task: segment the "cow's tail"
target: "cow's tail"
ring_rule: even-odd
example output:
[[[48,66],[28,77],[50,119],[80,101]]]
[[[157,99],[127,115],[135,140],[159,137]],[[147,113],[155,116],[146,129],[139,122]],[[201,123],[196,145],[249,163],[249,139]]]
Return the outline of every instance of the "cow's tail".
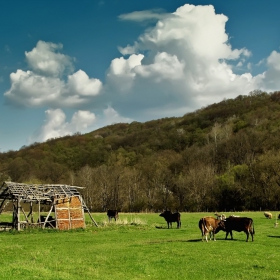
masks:
[[[255,233],[254,227],[254,223],[253,219],[249,219],[251,220],[250,223],[249,232],[247,233],[251,233],[253,236]]]
[[[202,217],[199,222],[199,226],[201,230],[202,236],[204,236],[205,232],[204,224],[204,220]]]
[[[205,220],[205,218],[202,218],[202,221],[204,232],[206,231],[210,231],[209,230],[207,227]]]

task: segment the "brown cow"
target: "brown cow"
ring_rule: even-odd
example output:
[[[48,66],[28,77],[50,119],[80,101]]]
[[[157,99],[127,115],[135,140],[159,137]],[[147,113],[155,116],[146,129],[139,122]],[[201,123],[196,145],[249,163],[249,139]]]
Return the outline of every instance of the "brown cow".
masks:
[[[231,236],[231,239],[233,239],[232,231],[234,230],[239,232],[243,231],[246,233],[247,237],[246,242],[248,242],[249,234],[251,234],[252,240],[253,242],[253,235],[255,234],[253,221],[251,218],[243,217],[235,217],[231,216],[226,219],[227,220],[222,221],[217,229],[218,231],[221,230],[225,231],[226,232],[226,236],[225,239],[227,239],[229,232]]]
[[[211,234],[213,234],[213,238],[215,242],[216,241],[215,237],[215,233],[217,233],[222,229],[220,228],[219,228],[221,221],[222,220],[216,219],[213,217],[204,217],[199,220],[199,224],[198,224],[202,234],[202,242],[205,235],[206,242],[208,242],[207,236],[210,235],[210,241],[211,239]]]

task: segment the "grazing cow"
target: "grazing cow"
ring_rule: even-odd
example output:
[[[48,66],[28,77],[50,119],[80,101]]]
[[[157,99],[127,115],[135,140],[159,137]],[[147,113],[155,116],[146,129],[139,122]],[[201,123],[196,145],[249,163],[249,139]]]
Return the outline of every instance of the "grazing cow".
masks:
[[[215,237],[215,233],[218,233],[220,229],[219,230],[219,226],[221,222],[221,220],[213,217],[204,217],[199,220],[199,224],[198,225],[201,231],[202,235],[202,240],[203,242],[204,236],[207,243],[208,241],[208,237],[207,239],[208,233],[211,241],[211,234],[213,234],[213,238],[215,242],[216,241]]]
[[[118,211],[116,210],[109,210],[107,211],[107,215],[110,223],[111,219],[114,219],[116,221],[118,218]]]
[[[269,212],[264,212],[264,216],[269,219],[272,219],[272,214]]]
[[[181,222],[180,218],[181,214],[179,212],[173,213],[171,211],[165,210],[164,212],[159,215],[160,216],[164,218],[166,221],[169,229],[169,225],[172,229],[172,223],[175,222],[177,223],[177,228],[180,228],[181,226]]]
[[[230,217],[223,221],[222,220],[217,230],[222,230],[226,232],[226,236],[225,239],[227,239],[229,232],[231,236],[231,239],[233,239],[232,231],[234,230],[239,232],[243,231],[246,233],[247,237],[246,242],[248,242],[249,234],[251,234],[252,240],[253,242],[253,235],[255,234],[253,222],[254,221],[250,218],[244,217],[234,217],[230,216]]]
[[[280,219],[280,213],[278,216],[278,219]]]

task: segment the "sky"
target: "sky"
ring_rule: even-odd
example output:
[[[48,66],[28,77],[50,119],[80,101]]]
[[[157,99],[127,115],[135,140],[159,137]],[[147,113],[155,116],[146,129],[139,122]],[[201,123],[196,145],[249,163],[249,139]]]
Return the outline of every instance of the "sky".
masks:
[[[0,152],[15,151],[36,142],[44,142],[50,139],[78,133],[83,134],[114,123],[144,122],[167,117],[178,117],[206,106],[258,90],[272,92],[280,90],[280,0],[274,0],[214,0],[210,1],[152,0],[147,1],[133,0],[2,0],[0,6]]]

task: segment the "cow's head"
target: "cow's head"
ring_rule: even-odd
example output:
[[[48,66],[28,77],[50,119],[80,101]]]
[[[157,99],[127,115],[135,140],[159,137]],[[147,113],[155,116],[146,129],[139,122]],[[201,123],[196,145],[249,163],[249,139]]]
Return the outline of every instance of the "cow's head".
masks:
[[[218,224],[216,228],[215,233],[218,233],[220,230],[225,231],[226,231],[225,224],[225,220],[219,220]]]
[[[167,210],[166,210],[162,212],[159,216],[163,217],[167,217],[172,214],[171,211]]]

